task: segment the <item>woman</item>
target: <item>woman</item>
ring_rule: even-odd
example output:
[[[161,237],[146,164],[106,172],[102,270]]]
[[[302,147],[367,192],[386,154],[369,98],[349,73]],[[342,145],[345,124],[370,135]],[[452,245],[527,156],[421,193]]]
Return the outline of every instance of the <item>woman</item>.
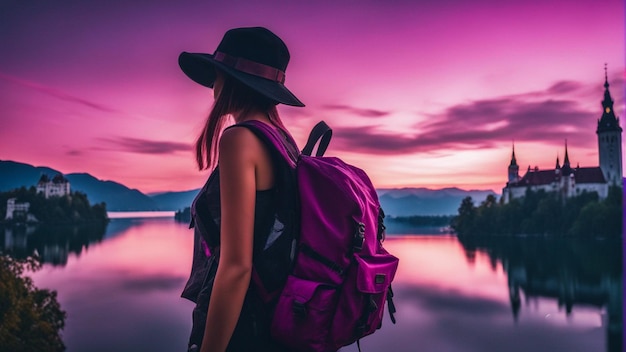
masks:
[[[288,140],[296,154],[298,149],[280,119],[276,109],[278,103],[296,106],[305,106],[284,86],[285,72],[290,56],[287,48],[281,39],[264,27],[231,29],[227,32],[213,54],[190,53],[184,52],[179,56],[179,64],[184,73],[197,83],[213,89],[215,101],[205,125],[196,143],[196,158],[199,169],[214,168],[209,180],[194,201],[192,208],[192,224],[195,228],[194,262],[191,275],[182,296],[196,302],[193,316],[194,324],[189,342],[190,350],[200,348],[200,352],[219,351],[281,350],[270,340],[268,324],[269,319],[263,310],[258,297],[250,286],[253,263],[261,237],[271,231],[276,209],[275,191],[281,179],[270,150],[248,128],[230,128],[222,131],[229,118],[239,123],[249,120],[257,120],[272,126]]]

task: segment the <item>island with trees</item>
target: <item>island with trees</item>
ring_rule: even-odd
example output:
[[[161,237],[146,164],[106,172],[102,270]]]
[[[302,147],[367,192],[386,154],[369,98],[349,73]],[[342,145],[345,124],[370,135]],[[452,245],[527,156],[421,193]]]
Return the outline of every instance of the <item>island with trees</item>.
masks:
[[[27,223],[38,224],[53,224],[57,225],[70,224],[105,223],[109,220],[107,214],[105,203],[90,204],[86,194],[79,192],[69,192],[61,196],[51,196],[47,197],[43,192],[38,192],[37,188],[33,186],[29,188],[23,187],[7,192],[0,193],[0,223],[7,225],[23,224]]]
[[[174,217],[177,222],[189,223],[191,220],[191,211],[190,207],[185,207],[184,209],[180,210],[180,209],[176,211]]]
[[[102,240],[109,220],[107,215],[105,202],[91,205],[85,193],[70,190],[69,181],[60,174],[51,178],[44,174],[36,185],[28,188],[24,187],[0,193],[0,267],[0,351],[64,351],[66,347],[62,339],[61,332],[65,325],[66,313],[59,304],[56,291],[36,287],[33,281],[27,274],[39,270],[43,264],[66,265],[69,252],[79,253],[91,243]]]

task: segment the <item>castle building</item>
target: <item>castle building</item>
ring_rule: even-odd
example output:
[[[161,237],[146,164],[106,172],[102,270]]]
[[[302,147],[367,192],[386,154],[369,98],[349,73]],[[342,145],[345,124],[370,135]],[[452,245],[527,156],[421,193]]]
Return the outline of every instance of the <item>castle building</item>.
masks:
[[[38,182],[36,189],[37,189],[37,193],[43,193],[46,199],[50,197],[55,196],[62,197],[60,196],[70,195],[70,184],[68,180],[60,174],[58,174],[51,179],[45,174],[43,174]]]
[[[508,181],[502,192],[502,196],[505,203],[514,198],[523,197],[527,189],[535,191],[543,190],[547,192],[557,192],[565,198],[578,195],[584,192],[597,192],[600,198],[607,198],[609,186],[622,186],[622,143],[621,139],[622,129],[613,109],[614,102],[610,94],[608,79],[605,66],[605,85],[604,98],[601,103],[603,109],[602,116],[598,120],[596,132],[598,141],[599,167],[571,167],[566,142],[564,159],[562,166],[558,157],[554,169],[546,170],[540,170],[536,167],[532,169],[529,166],[524,176],[519,177],[519,167],[516,159],[514,145],[510,164],[508,168]]]
[[[6,213],[5,220],[11,220],[15,218],[20,218],[18,217],[26,218],[28,214],[30,207],[30,203],[26,202],[22,203],[17,203],[15,198],[10,198],[7,200]]]

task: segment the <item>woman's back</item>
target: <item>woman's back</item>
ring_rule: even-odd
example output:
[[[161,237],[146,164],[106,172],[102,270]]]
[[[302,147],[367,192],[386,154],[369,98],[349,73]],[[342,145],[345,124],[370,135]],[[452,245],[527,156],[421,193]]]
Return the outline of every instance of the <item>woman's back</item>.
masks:
[[[270,344],[268,325],[263,311],[255,308],[264,306],[255,302],[254,288],[250,284],[253,272],[263,279],[279,283],[283,279],[274,274],[273,266],[282,261],[260,261],[274,264],[267,266],[254,265],[263,255],[272,256],[271,252],[266,250],[274,231],[284,231],[286,218],[294,217],[286,210],[284,198],[274,196],[282,187],[278,170],[270,152],[253,132],[245,128],[231,128],[221,131],[231,117],[237,124],[250,119],[268,124],[288,134],[279,118],[276,104],[281,103],[296,106],[304,106],[284,85],[286,69],[290,56],[286,46],[280,38],[265,28],[236,28],[227,32],[213,54],[191,53],[183,52],[179,57],[179,64],[184,73],[197,83],[213,89],[215,101],[201,133],[196,142],[196,159],[200,169],[219,167],[196,200],[193,208],[196,237],[192,277],[204,274],[203,284],[191,279],[190,290],[185,289],[184,296],[196,301],[198,305],[194,311],[194,324],[190,345],[201,343],[201,351],[244,350],[276,350]],[[202,239],[215,250],[204,262],[200,270],[195,263],[202,260]],[[195,298],[195,291],[200,291]]]

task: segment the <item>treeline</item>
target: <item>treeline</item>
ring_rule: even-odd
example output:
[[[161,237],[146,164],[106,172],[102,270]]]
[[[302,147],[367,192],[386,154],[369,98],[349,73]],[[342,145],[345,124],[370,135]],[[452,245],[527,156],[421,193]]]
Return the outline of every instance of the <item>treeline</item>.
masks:
[[[175,217],[175,221],[189,223],[191,220],[191,212],[190,207],[186,207],[182,210],[180,210],[176,211],[174,217]]]
[[[405,224],[416,226],[433,227],[442,227],[449,226],[454,216],[421,216],[418,215],[414,216],[399,216],[397,217],[389,216],[384,219],[387,221]]]
[[[71,192],[69,196],[47,198],[41,193],[37,193],[35,186],[28,188],[22,187],[18,189],[7,192],[0,193],[0,221],[9,222],[24,222],[26,219],[26,215],[22,214],[12,221],[5,221],[4,219],[6,214],[7,200],[11,198],[16,198],[16,203],[23,203],[28,202],[30,205],[28,213],[34,215],[39,223],[54,224],[75,224],[80,223],[103,222],[108,221],[105,203],[99,203],[90,205],[86,194],[81,192]]]
[[[513,199],[506,204],[497,201],[493,195],[489,196],[476,207],[471,197],[466,197],[462,202],[459,208],[459,213],[452,221],[451,226],[459,236],[489,236],[522,234],[540,235],[575,236],[581,237],[600,236],[609,236],[618,237],[622,235],[622,187],[610,187],[608,197],[601,200],[596,192],[584,192],[577,196],[563,199],[556,192],[535,191],[527,190],[524,197]]]

